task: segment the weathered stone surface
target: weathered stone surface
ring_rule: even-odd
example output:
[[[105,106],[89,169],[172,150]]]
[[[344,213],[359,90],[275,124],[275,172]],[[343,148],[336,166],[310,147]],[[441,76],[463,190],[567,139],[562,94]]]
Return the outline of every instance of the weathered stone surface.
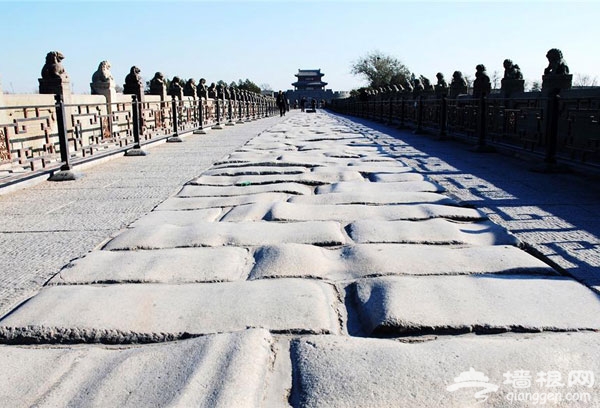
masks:
[[[311,185],[320,185],[344,181],[364,180],[359,172],[344,170],[327,169],[322,171],[298,174],[264,175],[231,176],[201,176],[191,181],[190,184],[195,185],[222,186],[236,186],[259,185],[290,182]]]
[[[432,219],[421,221],[392,221],[362,220],[351,223],[347,228],[350,236],[356,243],[402,243],[425,244],[457,244],[480,245],[519,245],[519,240],[498,225],[488,221],[473,223],[458,222],[441,219]]]
[[[72,262],[50,281],[50,284],[84,284],[117,282],[166,283],[183,283],[229,281],[242,280],[246,278],[254,262],[253,257],[247,249],[234,247],[216,247],[214,248],[178,248],[148,251],[94,251],[79,259]]]
[[[385,204],[408,204],[431,203],[449,205],[457,205],[457,202],[442,194],[427,192],[392,192],[375,194],[359,192],[351,192],[347,193],[334,193],[299,196],[292,196],[287,200],[292,203],[303,204],[321,205],[340,204],[376,204],[380,205]]]
[[[250,275],[250,279],[289,277],[315,278],[333,280],[350,280],[370,276],[395,275],[444,275],[500,273],[555,274],[552,268],[536,258],[513,246],[483,246],[458,248],[422,245],[382,244],[360,244],[334,249],[328,249],[309,245],[291,244],[260,247],[255,254],[256,262]]]
[[[14,312],[0,321],[0,337],[17,336],[5,329],[9,327],[39,331],[37,336],[46,336],[60,328],[74,328],[90,337],[96,332],[109,333],[114,330],[126,335],[133,333],[181,335],[181,333],[202,334],[243,330],[249,328],[264,328],[274,331],[312,333],[338,333],[337,294],[333,286],[319,281],[295,279],[270,280],[193,284],[126,284],[99,286],[69,285],[47,287]]]
[[[161,344],[112,348],[97,346],[82,346],[74,348],[45,348],[0,346],[0,364],[3,368],[3,378],[0,382],[0,398],[4,407],[52,406],[145,407],[183,406],[214,407],[233,407],[260,406],[270,373],[272,339],[268,331],[259,329],[226,334],[218,334],[182,341]]]
[[[260,175],[270,175],[293,174],[299,174],[311,171],[305,167],[293,166],[262,166],[256,165],[254,166],[245,166],[241,167],[237,166],[233,167],[220,167],[207,170],[203,173],[203,176],[229,176],[233,177],[237,176]]]
[[[232,222],[239,222],[258,221],[266,219],[266,216],[270,211],[273,206],[273,202],[258,202],[250,204],[237,206],[233,208],[224,215],[221,221]]]
[[[173,197],[169,198],[156,207],[154,211],[190,210],[206,208],[214,208],[231,207],[259,202],[272,201],[270,202],[285,201],[291,196],[289,194],[279,193],[261,193],[239,196],[217,197]]]
[[[320,245],[343,245],[346,240],[339,223],[331,221],[327,222],[307,222],[287,223],[265,222],[218,222],[214,223],[206,222],[198,222],[189,225],[179,226],[167,224],[151,225],[130,229],[125,231],[107,243],[104,249],[115,250],[129,250],[208,246],[222,246],[226,245],[241,246],[268,245],[278,243],[288,243],[293,242]]]
[[[369,176],[369,180],[373,182],[397,182],[420,181],[429,181],[429,178],[423,174],[411,172],[399,173],[382,173],[378,172],[376,173],[371,173]]]
[[[130,227],[154,226],[166,223],[174,225],[185,225],[194,222],[204,221],[209,222],[213,222],[218,220],[222,216],[222,212],[221,208],[210,208],[208,209],[201,209],[186,211],[153,211],[140,218],[131,224]]]
[[[352,289],[367,333],[390,333],[403,334],[437,332],[465,332],[473,331],[481,333],[504,331],[557,331],[587,329],[600,330],[600,298],[588,288],[569,278],[532,275],[500,275],[392,277],[359,280]]]
[[[406,182],[394,182],[384,183],[362,182],[340,182],[332,184],[320,186],[316,187],[316,194],[335,193],[354,193],[358,192],[368,194],[378,194],[394,192],[444,192],[444,188],[436,183],[428,181],[408,181]]]
[[[482,220],[488,218],[483,212],[474,209],[452,206],[432,204],[390,205],[379,206],[356,204],[322,205],[299,204],[280,202],[273,204],[266,219],[278,221],[334,220],[344,222],[369,219],[386,220],[421,220],[435,218],[444,218],[460,220]]]
[[[179,197],[218,197],[237,196],[271,192],[274,193],[281,193],[302,195],[305,194],[313,194],[314,187],[292,182],[293,183],[277,183],[261,185],[235,186],[207,186],[185,185],[177,195]]]
[[[591,398],[584,402],[563,401],[547,403],[562,408],[595,406],[600,402],[595,388],[588,388],[589,382],[576,382],[567,388],[569,372],[582,370],[594,373],[600,372],[599,333],[552,333],[543,334],[488,336],[462,336],[454,338],[442,338],[421,343],[401,343],[392,340],[355,338],[334,336],[312,336],[292,341],[291,352],[295,375],[291,401],[294,406],[311,407],[454,407],[458,408],[483,406],[496,408],[536,406],[531,400],[524,402],[516,400],[516,393],[547,394],[558,392],[585,393]],[[447,388],[456,384],[455,380],[462,372],[469,372],[471,367],[486,377],[473,384],[464,383],[463,389]],[[508,382],[505,373],[511,374],[518,370],[527,370],[531,383],[527,389],[515,388],[520,383]],[[540,373],[547,374],[550,370],[560,373],[564,387],[546,388],[547,382],[537,382]],[[486,385],[499,387],[476,398],[475,394],[484,390]]]

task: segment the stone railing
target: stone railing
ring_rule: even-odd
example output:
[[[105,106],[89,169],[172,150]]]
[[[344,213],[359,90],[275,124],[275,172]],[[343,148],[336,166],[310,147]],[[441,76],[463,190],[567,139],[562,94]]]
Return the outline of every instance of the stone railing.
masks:
[[[336,112],[366,118],[405,128],[411,128],[416,132],[433,133],[441,138],[454,137],[469,139],[476,143],[478,150],[487,150],[492,146],[502,147],[529,152],[541,156],[550,168],[560,160],[600,168],[600,88],[563,90],[559,93],[525,92],[506,98],[499,94],[483,95],[479,98],[464,94],[454,98],[443,97],[437,98],[413,97],[399,92],[366,99],[354,98],[333,101],[329,108]]]
[[[103,156],[124,152],[129,155],[143,154],[140,148],[144,145],[165,139],[169,141],[180,141],[179,135],[191,132],[203,133],[205,129],[216,129],[274,115],[276,110],[274,98],[246,92],[231,93],[227,99],[224,94],[216,98],[178,95],[123,94],[114,92],[114,86],[106,88],[107,92],[94,95],[77,95],[67,92],[63,81],[62,86],[50,87],[56,94],[13,95],[0,93],[0,185],[5,185],[45,173],[51,174],[60,169],[65,173],[55,179],[69,178],[72,166]]]

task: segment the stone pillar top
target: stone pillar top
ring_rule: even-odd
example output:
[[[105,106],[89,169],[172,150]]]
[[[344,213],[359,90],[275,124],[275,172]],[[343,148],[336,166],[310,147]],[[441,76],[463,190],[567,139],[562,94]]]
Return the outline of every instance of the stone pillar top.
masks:
[[[46,60],[41,72],[41,77],[39,80],[39,90],[40,94],[53,94],[70,95],[71,91],[70,88],[69,77],[61,63],[65,56],[60,51],[52,51],[47,53]]]
[[[106,91],[111,91],[110,90],[115,88],[115,82],[113,77],[110,71],[111,66],[110,62],[105,60],[100,63],[96,72],[92,76],[92,81],[90,84],[91,94],[98,94],[105,95]]]

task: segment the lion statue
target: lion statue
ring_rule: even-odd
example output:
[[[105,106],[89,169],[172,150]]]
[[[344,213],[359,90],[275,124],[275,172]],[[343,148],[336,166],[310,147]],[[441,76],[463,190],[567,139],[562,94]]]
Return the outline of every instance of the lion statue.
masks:
[[[92,82],[90,85],[92,94],[101,94],[100,90],[109,88],[113,87],[114,79],[110,71],[111,66],[108,61],[102,61],[99,65],[98,69],[92,76]]]
[[[125,81],[125,86],[131,86],[138,87],[142,84],[142,80],[140,76],[140,70],[137,66],[132,66],[130,70],[130,73],[126,76]]]
[[[110,71],[111,67],[110,62],[105,60],[100,63],[96,72],[92,76],[92,83],[103,82],[110,82],[114,79]]]
[[[547,51],[546,58],[548,59],[549,63],[548,67],[544,70],[544,75],[564,75],[569,74],[569,69],[563,57],[561,50],[554,48]]]
[[[125,78],[125,83],[123,89],[123,94],[134,94],[140,96],[140,90],[142,86],[142,80],[140,74],[140,69],[136,66],[132,66],[129,74]]]
[[[45,61],[45,64],[42,69],[41,73],[42,79],[55,79],[60,78],[64,80],[68,80],[68,76],[64,68],[60,62],[64,59],[64,55],[60,52],[56,51],[52,51],[47,53]]]

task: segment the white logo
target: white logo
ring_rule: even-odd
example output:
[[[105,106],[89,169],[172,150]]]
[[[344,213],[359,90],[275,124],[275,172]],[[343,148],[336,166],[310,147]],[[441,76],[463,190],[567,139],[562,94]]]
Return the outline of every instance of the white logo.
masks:
[[[447,388],[448,391],[453,392],[459,389],[468,388],[482,388],[482,389],[474,393],[474,398],[479,402],[485,402],[489,398],[489,394],[498,390],[498,386],[489,382],[489,378],[484,375],[484,373],[476,371],[472,366],[469,371],[462,372],[458,376],[454,378],[454,384],[449,385]]]

